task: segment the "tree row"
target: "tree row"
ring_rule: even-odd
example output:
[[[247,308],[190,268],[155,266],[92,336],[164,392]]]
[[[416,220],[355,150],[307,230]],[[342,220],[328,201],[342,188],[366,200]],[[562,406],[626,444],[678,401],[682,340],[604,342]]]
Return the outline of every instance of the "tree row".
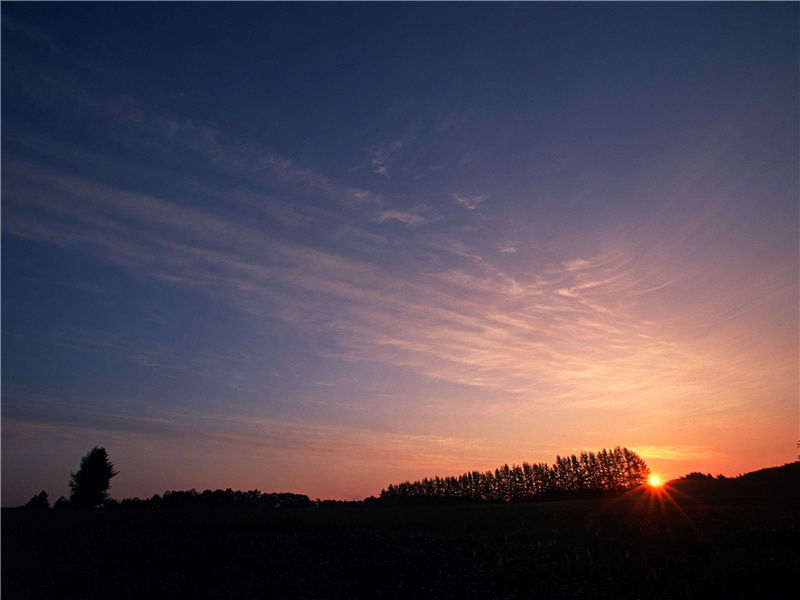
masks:
[[[645,462],[634,452],[618,446],[611,450],[603,449],[597,453],[585,452],[567,457],[557,456],[554,465],[543,463],[515,465],[510,466],[506,464],[492,471],[471,471],[458,476],[436,477],[392,485],[381,491],[380,498],[385,501],[399,501],[419,499],[457,500],[506,502],[551,497],[615,494],[646,484],[650,472]]]

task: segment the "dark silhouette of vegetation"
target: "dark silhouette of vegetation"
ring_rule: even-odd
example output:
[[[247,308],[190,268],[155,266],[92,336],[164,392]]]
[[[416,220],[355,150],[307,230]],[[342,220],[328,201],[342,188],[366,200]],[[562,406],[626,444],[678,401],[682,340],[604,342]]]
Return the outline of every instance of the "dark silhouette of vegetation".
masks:
[[[104,505],[108,500],[108,491],[111,479],[118,474],[113,467],[104,448],[96,446],[82,458],[78,471],[71,474],[70,487],[70,504],[77,508],[91,508]]]
[[[55,511],[3,510],[2,597],[88,600],[190,597],[197,600],[224,598],[324,598],[335,600],[370,598],[406,599],[611,598],[622,600],[696,598],[781,598],[795,585],[800,566],[797,533],[800,522],[800,503],[746,502],[742,504],[691,503],[684,494],[673,493],[670,501],[662,498],[663,488],[647,488],[609,500],[484,504],[438,507],[396,508],[386,503],[333,504],[330,510],[188,510],[180,503],[172,510],[113,506],[91,511]],[[743,482],[763,478],[789,481],[796,466],[735,478]],[[203,492],[164,493],[172,501],[202,502]],[[236,497],[237,492],[219,491],[206,493],[206,499]],[[722,481],[715,478],[710,483],[726,486],[733,478]]]
[[[692,481],[705,481],[712,480],[715,478],[710,474],[704,474],[700,472],[691,472],[679,478],[679,480]]]
[[[24,507],[28,509],[41,510],[49,510],[50,508],[48,494],[43,490],[38,494],[32,497],[29,501]]]
[[[743,499],[754,499],[760,502],[770,499],[776,499],[797,503],[800,499],[800,460],[777,467],[771,467],[733,477],[717,476],[693,472],[667,483],[667,488],[673,490],[694,501],[702,501],[739,502]]]
[[[458,476],[426,478],[422,480],[391,485],[379,494],[382,501],[394,503],[450,503],[468,501],[504,502],[573,497],[595,497],[613,495],[641,486],[646,482],[650,472],[644,460],[630,450],[617,446],[612,450],[602,449],[599,453],[585,452],[567,457],[557,456],[555,463],[551,466],[545,463],[514,465],[510,467],[506,464],[492,472],[471,471]]]
[[[12,550],[3,554],[2,590],[10,598],[58,598],[81,600],[107,598],[110,588],[119,599],[174,597],[387,598],[509,598],[513,597],[590,598],[779,597],[791,584],[800,564],[795,536],[800,518],[800,461],[731,478],[693,472],[658,489],[640,485],[648,475],[646,464],[632,452],[617,448],[556,459],[555,465],[503,466],[491,472],[431,479],[389,487],[398,491],[439,490],[440,495],[385,496],[357,502],[313,501],[301,494],[225,490],[171,491],[145,499],[132,498],[116,502],[106,496],[98,511],[50,510],[46,491],[35,496],[23,507],[3,510],[2,544]],[[528,499],[576,499],[580,502],[511,502]],[[74,506],[63,495],[52,508]],[[615,496],[613,500],[585,500],[586,496]]]
[[[60,496],[53,505],[53,509],[61,510],[59,509],[69,508],[70,504],[68,499],[64,496]]]
[[[264,493],[257,490],[245,491],[234,491],[229,488],[225,490],[219,489],[214,491],[208,490],[199,493],[194,489],[186,491],[167,491],[162,495],[157,494],[148,499],[131,498],[122,500],[119,504],[119,508],[192,509],[303,509],[313,508],[317,505],[305,495],[289,493]]]

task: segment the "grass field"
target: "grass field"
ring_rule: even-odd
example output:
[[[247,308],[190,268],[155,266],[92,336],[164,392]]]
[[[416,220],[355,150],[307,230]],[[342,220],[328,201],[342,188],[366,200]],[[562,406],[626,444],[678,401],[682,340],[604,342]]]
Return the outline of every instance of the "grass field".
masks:
[[[445,507],[240,511],[97,510],[93,511],[4,511],[2,523],[2,594],[5,599],[48,598],[335,598],[661,598],[786,597],[785,589],[795,589],[800,566],[800,509],[795,505],[706,506],[666,507],[631,498],[627,499]]]

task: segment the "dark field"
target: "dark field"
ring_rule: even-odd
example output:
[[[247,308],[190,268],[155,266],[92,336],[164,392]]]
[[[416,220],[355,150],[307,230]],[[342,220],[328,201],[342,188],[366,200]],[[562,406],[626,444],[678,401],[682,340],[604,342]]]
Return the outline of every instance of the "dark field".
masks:
[[[606,500],[445,507],[238,511],[165,511],[144,509],[79,511],[4,511],[2,522],[2,594],[4,599],[33,598],[336,598],[722,598],[726,597],[785,598],[795,592],[800,568],[800,510],[797,505],[685,506],[682,511],[630,498]]]

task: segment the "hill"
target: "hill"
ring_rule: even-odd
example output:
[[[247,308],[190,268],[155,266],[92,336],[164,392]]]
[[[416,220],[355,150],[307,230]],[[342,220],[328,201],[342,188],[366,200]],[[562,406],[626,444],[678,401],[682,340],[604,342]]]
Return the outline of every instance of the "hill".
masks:
[[[716,477],[699,473],[691,473],[678,479],[668,481],[665,487],[669,490],[686,499],[701,499],[722,501],[743,500],[783,500],[793,502],[800,502],[800,460],[780,466],[762,469],[730,478],[722,476]]]

